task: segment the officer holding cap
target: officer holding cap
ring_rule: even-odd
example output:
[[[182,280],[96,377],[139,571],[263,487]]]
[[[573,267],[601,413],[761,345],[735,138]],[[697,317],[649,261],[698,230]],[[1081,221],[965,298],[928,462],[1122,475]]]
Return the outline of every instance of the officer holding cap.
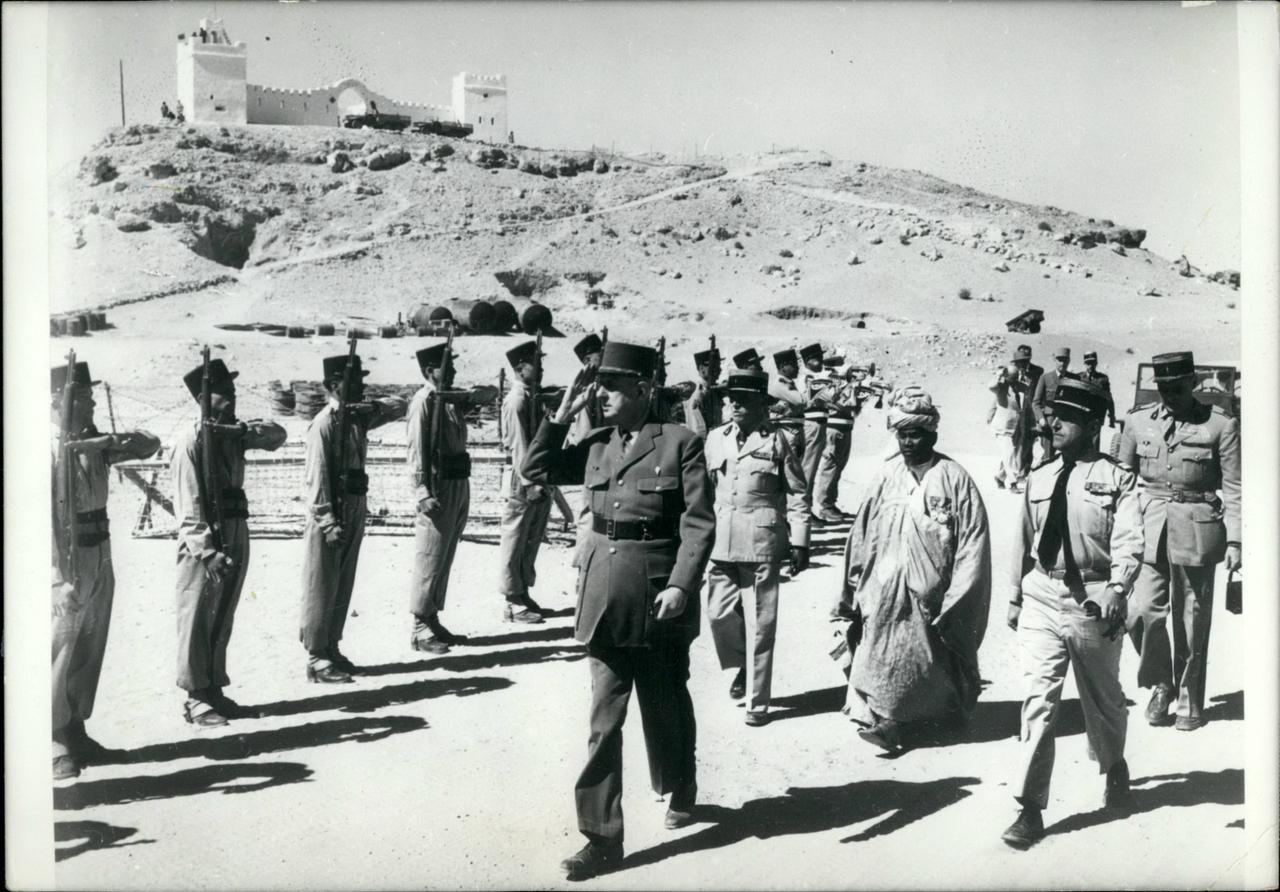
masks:
[[[142,430],[103,434],[95,428],[93,386],[100,382],[91,379],[88,363],[76,362],[51,369],[53,439],[52,472],[52,502],[56,517],[70,519],[69,530],[58,523],[53,530],[52,602],[52,769],[54,781],[78,776],[83,765],[93,762],[105,749],[88,735],[84,724],[93,711],[107,641],[115,584],[107,511],[110,463],[153,456],[161,446],[157,437]],[[63,420],[61,411],[69,395],[69,417]]]
[[[1032,470],[1022,503],[1019,530],[1014,542],[1008,623],[1017,633],[1028,690],[1022,708],[1023,759],[1015,795],[1022,811],[1002,837],[1010,847],[1026,849],[1045,835],[1041,813],[1047,805],[1055,748],[1054,733],[1067,666],[1071,665],[1079,693],[1090,754],[1106,777],[1104,804],[1114,810],[1130,806],[1128,767],[1124,757],[1127,709],[1118,674],[1127,597],[1138,574],[1143,546],[1143,530],[1134,474],[1094,448],[1093,442],[1106,410],[1106,395],[1094,386],[1071,378],[1058,384],[1051,422],[1057,456]]]
[[[458,543],[469,518],[470,492],[470,457],[467,450],[467,427],[463,412],[468,392],[452,391],[456,370],[454,364],[457,355],[444,342],[417,351],[416,358],[425,382],[409,401],[407,416],[407,459],[415,501],[415,560],[410,600],[413,623],[410,647],[429,654],[447,654],[450,645],[465,643],[465,636],[454,634],[443,625],[438,616],[444,607],[451,570]],[[437,434],[437,412],[440,426]]]
[[[560,865],[570,879],[585,879],[616,867],[622,859],[622,729],[633,685],[641,707],[652,783],[658,794],[671,794],[665,824],[672,829],[690,824],[697,791],[694,710],[687,688],[690,643],[699,633],[698,591],[716,533],[702,440],[683,426],[653,420],[651,397],[658,356],[653,348],[611,341],[605,345],[596,383],[586,371],[579,372],[554,415],[542,422],[520,472],[537,485],[583,484],[590,500],[593,524],[581,559],[574,637],[586,646],[592,684],[588,757],[575,789],[579,828],[588,844]],[[573,446],[563,445],[570,424],[594,392],[598,394],[604,425]]]
[[[1216,564],[1225,560],[1228,572],[1241,566],[1241,493],[1239,427],[1237,420],[1195,398],[1196,371],[1192,352],[1157,354],[1152,361],[1160,402],[1136,407],[1127,415],[1118,459],[1141,477],[1140,497],[1146,544],[1134,598],[1137,617],[1130,634],[1140,655],[1138,685],[1154,689],[1145,714],[1152,725],[1167,725],[1172,720],[1179,730],[1192,731],[1203,725],[1206,670]],[[1173,653],[1164,623],[1172,618]],[[1176,690],[1176,718],[1167,713]]]
[[[505,600],[503,617],[506,622],[537,624],[544,622],[544,609],[531,599],[529,591],[536,581],[536,560],[544,536],[552,505],[548,488],[530,480],[519,471],[537,427],[540,413],[537,401],[541,383],[541,361],[535,341],[528,341],[506,352],[507,358],[515,375],[511,389],[505,394],[501,408],[504,438],[510,464],[503,476],[506,503],[501,523],[499,559],[501,568],[499,590]]]
[[[205,459],[200,418],[181,432],[171,460],[170,474],[174,484],[174,509],[178,524],[177,616],[178,620],[178,686],[187,692],[183,717],[198,728],[220,726],[243,712],[222,690],[229,684],[226,657],[235,613],[245,579],[250,553],[247,498],[243,489],[246,449],[277,450],[287,441],[285,428],[270,420],[236,420],[236,372],[229,371],[222,358],[209,361],[209,383],[215,456]],[[204,364],[185,374],[184,383],[197,402],[202,398]],[[218,503],[205,490],[204,461],[216,462],[213,477],[222,487]],[[218,552],[209,516],[215,503],[222,509],[217,519],[223,551]]]
[[[758,727],[768,722],[777,615],[780,563],[789,555],[793,576],[808,566],[809,510],[802,467],[787,441],[768,420],[768,376],[762,372],[734,369],[729,374],[725,392],[731,409],[731,421],[709,433],[706,444],[707,466],[715,481],[716,534],[708,577],[708,618],[722,669],[737,669],[729,691],[733,700],[747,698],[746,724]]]

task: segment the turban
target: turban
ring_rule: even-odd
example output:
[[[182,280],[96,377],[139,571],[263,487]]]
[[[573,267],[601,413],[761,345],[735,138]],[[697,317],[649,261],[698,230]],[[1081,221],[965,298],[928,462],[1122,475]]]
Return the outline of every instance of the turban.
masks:
[[[940,413],[933,403],[932,397],[919,385],[911,385],[893,392],[888,400],[887,428],[895,431],[910,428],[922,428],[927,430],[936,431],[940,417]]]

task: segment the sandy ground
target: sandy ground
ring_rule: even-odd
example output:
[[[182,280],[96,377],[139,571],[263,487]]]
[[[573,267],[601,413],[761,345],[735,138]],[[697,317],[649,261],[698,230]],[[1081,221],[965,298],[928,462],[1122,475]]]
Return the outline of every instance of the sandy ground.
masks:
[[[407,593],[412,539],[367,538],[344,650],[367,669],[354,685],[329,688],[306,684],[296,630],[302,547],[298,540],[257,540],[231,649],[232,696],[263,713],[216,732],[195,733],[181,720],[181,693],[174,685],[173,542],[132,540],[121,533],[114,541],[118,586],[114,623],[92,733],[116,753],[55,792],[58,885],[63,888],[549,888],[565,885],[556,864],[579,847],[571,789],[585,754],[589,684],[581,650],[571,638],[573,574],[566,547],[544,549],[535,597],[564,614],[535,629],[501,623],[494,545],[462,544],[445,618],[453,629],[479,637],[446,656],[424,659],[410,650]],[[1014,636],[1004,625],[1005,601],[997,590],[981,658],[986,686],[967,740],[888,757],[861,741],[841,712],[843,677],[827,656],[827,609],[836,591],[842,527],[818,534],[814,567],[782,588],[772,725],[750,729],[730,699],[706,629],[692,649],[692,691],[699,719],[700,821],[678,832],[662,829],[664,806],[648,788],[642,737],[633,711],[626,738],[627,862],[621,871],[589,882],[598,888],[1075,887],[1237,887],[1248,836],[1243,826],[1243,621],[1217,607],[1210,656],[1208,726],[1190,735],[1145,724],[1133,650],[1126,644],[1121,677],[1132,701],[1128,751],[1138,809],[1118,820],[1101,811],[1102,779],[1088,760],[1074,683],[1068,681],[1046,840],[1026,854],[1006,849],[998,837],[1016,813],[1009,788],[1017,768],[1021,679]],[[1006,568],[1016,500],[991,483],[992,453],[956,453],[980,484],[991,518],[998,581]],[[846,484],[865,478],[884,442],[881,430],[858,429]]]

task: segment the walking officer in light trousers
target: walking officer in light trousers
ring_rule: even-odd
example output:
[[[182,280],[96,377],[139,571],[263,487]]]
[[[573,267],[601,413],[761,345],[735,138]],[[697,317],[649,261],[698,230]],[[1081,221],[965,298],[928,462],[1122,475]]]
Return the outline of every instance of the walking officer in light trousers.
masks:
[[[1003,836],[1006,845],[1025,850],[1044,836],[1042,812],[1047,806],[1055,753],[1055,728],[1068,665],[1072,667],[1083,713],[1089,754],[1106,776],[1103,806],[1120,812],[1132,806],[1125,752],[1127,707],[1119,676],[1127,598],[1138,575],[1143,549],[1143,528],[1134,475],[1093,445],[1107,409],[1107,396],[1098,386],[1073,379],[1062,379],[1051,406],[1055,457],[1036,467],[1029,476],[1014,543],[1008,624],[1016,630],[1027,692],[1022,707],[1022,761],[1014,795],[1022,810]]]
[[[578,374],[553,417],[543,421],[521,470],[526,478],[541,485],[582,484],[589,493],[593,522],[580,567],[574,637],[585,645],[592,682],[588,760],[575,786],[578,826],[588,844],[560,865],[569,879],[585,879],[617,867],[623,855],[622,774],[622,730],[633,685],[640,703],[653,789],[671,796],[664,824],[672,830],[690,824],[696,799],[695,718],[688,688],[690,644],[699,632],[699,588],[716,532],[701,438],[683,426],[654,420],[651,401],[659,357],[653,348],[611,341],[605,344],[596,385],[585,370]],[[594,391],[598,392],[604,425],[573,446],[563,446],[568,427]]]
[[[466,643],[465,636],[453,633],[442,624],[438,616],[444,607],[451,571],[458,544],[469,518],[471,461],[467,449],[467,425],[463,413],[468,392],[453,391],[455,354],[445,342],[419,350],[415,355],[425,382],[409,401],[407,416],[407,458],[415,500],[415,553],[411,601],[413,624],[410,645],[417,651],[437,655],[449,652],[450,645]]]
[[[737,670],[729,690],[732,700],[747,699],[746,724],[758,727],[768,723],[777,617],[780,561],[790,556],[792,577],[808,566],[809,507],[802,467],[784,435],[768,421],[768,374],[735,369],[730,371],[725,388],[732,420],[708,433],[706,445],[707,466],[714,479],[716,532],[708,578],[708,618],[721,668]]]
[[[1145,716],[1151,725],[1175,724],[1178,730],[1192,731],[1202,726],[1208,651],[1216,564],[1224,560],[1229,572],[1241,567],[1241,471],[1238,421],[1217,408],[1199,402],[1192,393],[1197,379],[1192,352],[1177,352],[1153,356],[1154,377],[1162,400],[1133,409],[1126,418],[1118,459],[1140,476],[1139,498],[1145,529],[1145,552],[1135,591],[1134,606],[1137,619],[1130,632],[1139,656],[1138,685],[1154,688]],[[1167,712],[1176,691],[1176,718]],[[1172,625],[1172,654],[1165,624]]]
[[[185,427],[176,443],[169,470],[174,483],[174,508],[178,523],[177,623],[178,627],[178,686],[187,692],[183,717],[198,728],[224,726],[228,719],[250,715],[223,692],[230,682],[226,667],[227,650],[250,556],[248,501],[243,490],[246,449],[277,450],[287,441],[285,428],[272,421],[256,419],[242,422],[236,418],[236,373],[229,370],[221,358],[209,361],[209,379],[213,456],[204,456],[203,418]],[[197,402],[203,393],[204,364],[185,374],[183,381]],[[223,487],[218,499],[206,491],[208,479]],[[204,463],[209,461],[217,463],[206,477]],[[214,517],[215,507],[220,508],[221,517]]]

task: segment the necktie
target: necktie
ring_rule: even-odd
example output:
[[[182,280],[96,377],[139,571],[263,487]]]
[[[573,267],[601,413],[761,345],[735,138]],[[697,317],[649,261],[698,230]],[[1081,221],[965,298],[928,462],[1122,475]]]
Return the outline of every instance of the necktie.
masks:
[[[1079,573],[1070,544],[1067,506],[1067,484],[1074,465],[1066,462],[1057,479],[1051,499],[1045,527],[1042,534],[1038,553],[1042,567],[1046,570],[1054,569],[1059,552],[1061,549],[1064,567],[1068,575],[1075,576]]]

